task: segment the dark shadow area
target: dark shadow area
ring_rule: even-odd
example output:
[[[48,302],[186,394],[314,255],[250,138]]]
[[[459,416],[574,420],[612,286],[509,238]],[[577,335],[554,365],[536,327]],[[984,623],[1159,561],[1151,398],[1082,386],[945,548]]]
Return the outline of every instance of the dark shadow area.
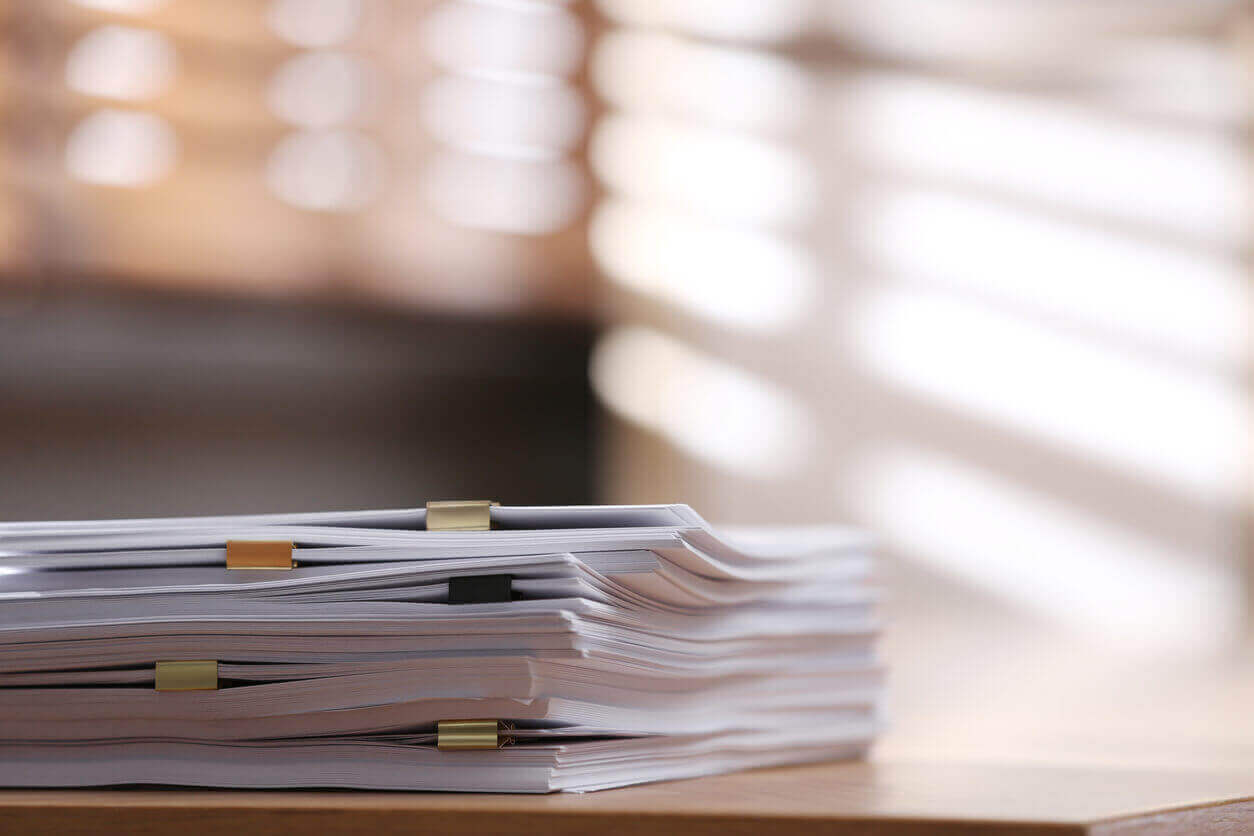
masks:
[[[0,456],[5,476],[0,488],[0,518],[9,520],[225,513],[420,505],[430,498],[492,498],[515,504],[579,503],[592,501],[591,419],[586,364],[592,330],[570,321],[467,318],[391,313],[363,308],[60,288],[42,293],[36,304],[13,306],[0,319]]]

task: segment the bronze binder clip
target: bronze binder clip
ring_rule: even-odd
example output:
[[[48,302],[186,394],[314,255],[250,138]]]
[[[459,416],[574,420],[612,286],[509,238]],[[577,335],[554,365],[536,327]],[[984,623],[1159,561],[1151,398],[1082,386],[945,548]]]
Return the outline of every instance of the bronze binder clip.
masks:
[[[246,570],[290,570],[296,566],[293,556],[293,543],[289,541],[255,541],[231,540],[226,543],[226,565],[227,569]]]
[[[506,741],[501,739],[502,724],[497,720],[442,720],[437,723],[437,749],[445,750],[497,749]]]
[[[490,507],[500,504],[489,500],[461,500],[457,501],[434,501],[426,503],[426,531],[486,531],[491,529]]]
[[[154,689],[160,691],[218,690],[218,662],[214,660],[186,660],[184,661],[159,661],[155,663]]]

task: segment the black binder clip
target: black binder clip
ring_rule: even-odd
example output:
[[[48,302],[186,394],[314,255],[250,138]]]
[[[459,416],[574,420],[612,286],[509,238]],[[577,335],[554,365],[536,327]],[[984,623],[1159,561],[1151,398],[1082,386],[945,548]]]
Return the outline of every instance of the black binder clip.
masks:
[[[448,604],[474,604],[510,602],[514,599],[512,587],[512,574],[496,574],[494,575],[458,576],[449,578],[448,587]]]

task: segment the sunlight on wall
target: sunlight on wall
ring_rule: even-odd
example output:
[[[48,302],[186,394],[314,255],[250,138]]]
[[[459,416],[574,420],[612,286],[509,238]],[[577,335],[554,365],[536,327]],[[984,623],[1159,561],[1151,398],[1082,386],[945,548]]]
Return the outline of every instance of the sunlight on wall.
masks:
[[[1029,201],[1079,217],[1143,224],[1149,229],[1200,242],[1234,247],[1246,239],[1252,221],[1250,189],[1242,187],[1249,173],[1248,153],[1240,139],[1220,133],[1131,120],[1063,101],[891,74],[870,73],[856,75],[837,102],[860,154],[869,161],[902,174],[986,190],[998,196]],[[919,127],[926,126],[926,141],[919,141]]]
[[[280,64],[271,76],[265,94],[271,114],[294,128],[275,144],[266,163],[265,180],[272,193],[286,204],[300,209],[323,212],[349,212],[362,209],[377,196],[386,176],[387,158],[377,140],[353,124],[375,95],[372,67],[361,56],[334,49],[349,40],[360,24],[361,6],[350,0],[275,0],[268,8],[268,25],[279,39],[302,49]]]
[[[742,41],[766,43],[784,40],[801,34],[812,13],[812,4],[806,0],[690,0],[599,0],[598,6],[609,18],[634,26],[672,29],[717,40]]]
[[[344,41],[357,29],[362,12],[360,0],[272,0],[267,9],[267,21],[270,29],[284,41],[305,48],[329,47]]]
[[[422,194],[433,212],[460,226],[523,235],[544,235],[569,226],[584,208],[586,185],[582,170],[568,158],[584,131],[585,114],[582,99],[566,80],[577,71],[583,55],[584,35],[581,23],[565,5],[528,0],[504,3],[446,2],[435,6],[424,19],[424,46],[441,72],[423,90],[422,119],[429,132],[447,147],[432,158]]]
[[[370,96],[371,79],[369,67],[360,59],[349,54],[330,51],[313,51],[297,55],[283,63],[271,77],[267,92],[268,104],[274,115],[289,123],[311,128],[324,128],[348,122],[354,118]]]
[[[1251,100],[1238,50],[1222,34],[1237,5],[1229,0],[1085,3],[901,0],[875,4],[685,0],[600,0],[609,27],[593,46],[589,76],[608,109],[593,126],[588,157],[604,193],[592,214],[589,241],[620,323],[598,353],[598,392],[609,409],[669,440],[679,469],[688,458],[736,475],[730,486],[688,478],[707,514],[725,518],[761,513],[754,468],[735,470],[736,445],[713,455],[684,433],[675,402],[654,392],[653,372],[683,355],[752,377],[755,386],[782,391],[817,434],[805,467],[770,485],[774,506],[798,518],[851,518],[883,532],[903,563],[1032,617],[1141,649],[1219,649],[1240,619],[1240,513],[1249,491],[1250,232],[1254,225],[1247,130]],[[631,498],[649,499],[650,473],[627,453],[614,471],[630,473]],[[770,401],[746,397],[734,420],[752,424],[748,409],[774,415]]]
[[[564,159],[534,161],[480,156],[467,152],[448,150],[435,155],[428,165],[423,193],[429,204],[443,217],[461,226],[521,234],[543,234],[566,227],[581,204],[585,183],[583,174],[571,161]]]
[[[66,139],[65,164],[69,175],[88,183],[111,186],[143,186],[158,180],[170,170],[177,158],[177,140],[172,130],[162,118],[146,113],[113,109],[102,109],[92,113],[77,124]]]
[[[157,96],[168,87],[175,73],[176,57],[175,50],[167,38],[158,32],[118,25],[105,25],[92,30],[82,37],[71,49],[66,59],[65,80],[68,88],[87,95],[124,100],[141,100]]]
[[[992,309],[934,292],[882,290],[850,314],[852,344],[839,347],[853,352],[878,379],[993,425],[1013,431],[1157,482],[1201,500],[1238,501],[1246,464],[1244,436],[1250,420],[1240,383],[1217,374],[1182,369]]]
[[[83,7],[107,12],[123,14],[143,14],[154,10],[165,4],[168,0],[73,0],[74,4]]]
[[[273,193],[288,204],[305,209],[327,211],[359,209],[369,203],[382,184],[385,161],[377,143],[360,133],[346,130],[294,131],[279,141],[270,155],[266,170],[266,181]]]
[[[815,299],[819,279],[815,259],[798,240],[798,231],[813,221],[819,202],[819,179],[815,165],[780,136],[796,130],[813,90],[796,65],[741,47],[704,44],[663,34],[614,32],[598,43],[590,61],[597,90],[619,109],[599,120],[588,146],[591,166],[611,195],[592,215],[589,246],[605,274],[622,288],[679,309],[702,320],[758,334],[780,333],[799,322]],[[620,4],[615,9],[623,13],[664,14],[663,10]]]
[[[1109,54],[1123,42],[1142,43],[1157,35],[1191,27],[1211,32],[1227,17],[1240,0],[1101,0],[1051,0],[1007,3],[1000,0],[879,0],[874,4],[855,0],[829,0],[816,8],[816,24],[840,40],[854,43],[872,53],[896,60],[938,64],[968,70],[996,68],[1022,72],[1046,69],[1051,74],[1059,73],[1059,65],[1074,64],[1094,50]]]
[[[593,169],[610,189],[634,198],[682,208],[713,219],[759,226],[794,226],[811,218],[817,198],[816,172],[801,154],[780,145],[723,131],[694,128],[669,121],[634,117],[610,116],[601,121],[593,137],[590,152]]]
[[[710,44],[655,31],[612,30],[601,37],[590,59],[590,74],[599,93],[621,111],[689,119],[705,124],[749,131],[779,133],[797,129],[815,102],[812,81],[796,64],[761,51],[724,44]]]
[[[1197,555],[1172,550],[1055,500],[943,455],[905,446],[892,446],[872,453],[850,472],[848,490],[883,536],[944,576],[957,578],[1001,600],[1103,643],[1123,650],[1188,652],[1215,651],[1239,634],[1244,609],[1239,567],[1216,564]]]
[[[817,285],[816,265],[804,249],[786,238],[758,231],[709,223],[703,217],[624,201],[617,201],[601,205],[591,219],[590,244],[604,271],[624,287],[643,293],[713,322],[756,332],[781,331],[803,315]]]
[[[861,201],[854,233],[862,257],[876,273],[964,293],[989,304],[1009,306],[1028,318],[1084,328],[1091,337],[1157,353],[1165,364],[1174,361],[1200,364],[1204,369],[1233,371],[1243,365],[1249,349],[1247,316],[1251,303],[1246,267],[1238,256],[1174,245],[1146,236],[1120,236],[1092,225],[1033,213],[1008,211],[996,202],[937,189],[896,187],[879,189]]]
[[[582,96],[569,84],[558,79],[532,84],[506,85],[493,80],[461,75],[443,75],[424,86],[421,107],[422,124],[434,136],[448,145],[486,156],[523,159],[554,159],[573,149],[581,139],[585,125],[585,108]]]
[[[137,110],[107,107],[90,111],[73,126],[66,136],[63,155],[66,174],[75,179],[97,186],[136,188],[151,185],[166,176],[178,161],[178,139],[172,126],[161,116]],[[69,48],[64,63],[64,87],[87,97],[125,102],[140,102],[157,98],[168,91],[177,73],[177,51],[169,39],[159,32],[131,26],[104,24],[90,29]],[[158,7],[158,3],[93,2],[80,4],[110,12],[140,14]]]
[[[591,363],[591,378],[597,394],[615,411],[643,427],[658,433],[683,451],[708,464],[730,472],[768,479],[783,477],[797,470],[805,460],[814,431],[808,415],[788,393],[739,369],[698,352],[680,342],[653,330],[627,327],[610,332],[599,342]]]

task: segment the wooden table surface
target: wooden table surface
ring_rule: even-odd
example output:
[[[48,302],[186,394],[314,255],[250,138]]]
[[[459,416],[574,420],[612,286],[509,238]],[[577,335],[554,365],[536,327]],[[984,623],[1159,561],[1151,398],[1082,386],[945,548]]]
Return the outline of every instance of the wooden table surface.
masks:
[[[592,793],[539,796],[283,791],[94,790],[0,791],[0,832],[73,835],[106,833],[253,836],[257,834],[306,833],[322,836],[429,833],[484,834],[727,834],[939,834],[1173,834],[1254,832],[1254,772],[1242,770],[1179,770],[861,762],[765,770]]]

